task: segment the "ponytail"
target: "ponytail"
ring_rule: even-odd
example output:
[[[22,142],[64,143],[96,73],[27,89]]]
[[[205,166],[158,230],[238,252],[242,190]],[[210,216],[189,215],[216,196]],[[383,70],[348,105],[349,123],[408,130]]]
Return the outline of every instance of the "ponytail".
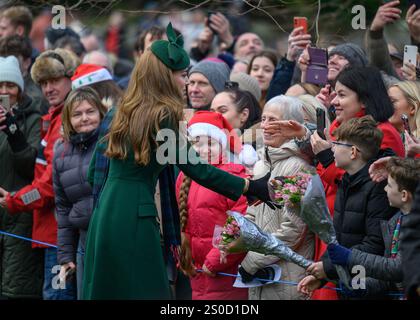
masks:
[[[180,268],[184,274],[189,275],[193,273],[192,260],[192,256],[190,243],[185,233],[185,229],[188,221],[188,211],[187,207],[188,201],[188,196],[192,180],[191,178],[185,175],[183,181],[181,185],[179,196],[179,209],[181,228],[181,241],[180,264]]]

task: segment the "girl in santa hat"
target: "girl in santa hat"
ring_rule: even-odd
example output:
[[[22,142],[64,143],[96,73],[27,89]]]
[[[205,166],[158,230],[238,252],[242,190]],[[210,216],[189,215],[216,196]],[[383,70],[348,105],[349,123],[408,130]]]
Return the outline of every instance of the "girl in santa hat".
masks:
[[[183,272],[190,277],[193,300],[204,299],[208,300],[247,299],[247,289],[233,288],[235,278],[217,275],[218,272],[236,274],[240,263],[244,257],[244,254],[238,254],[228,255],[226,263],[220,263],[220,251],[212,245],[214,230],[216,225],[224,225],[229,210],[245,213],[247,208],[247,199],[243,196],[236,201],[231,200],[200,185],[181,172],[177,179],[176,188],[178,197],[182,236],[182,241],[180,259],[180,267]],[[207,111],[200,111],[195,113],[188,125],[188,135],[192,142],[194,148],[202,159],[207,161],[215,167],[241,177],[246,177],[246,168],[242,165],[229,162],[229,150],[234,153],[241,149],[241,143],[228,121],[219,113]],[[202,268],[202,272],[196,271]]]

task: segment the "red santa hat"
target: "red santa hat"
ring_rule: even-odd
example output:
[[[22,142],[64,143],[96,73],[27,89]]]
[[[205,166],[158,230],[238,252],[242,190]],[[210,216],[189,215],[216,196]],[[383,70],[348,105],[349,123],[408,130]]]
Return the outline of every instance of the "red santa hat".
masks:
[[[112,77],[109,71],[104,67],[92,64],[81,64],[76,70],[72,78],[71,77],[72,83],[72,89],[76,89],[83,86],[89,85],[91,84],[108,80],[112,80]]]
[[[193,138],[200,136],[208,136],[219,142],[225,149],[229,146],[229,150],[239,158],[240,162],[248,166],[254,164],[258,159],[255,151],[252,146],[246,145],[243,146],[241,141],[229,122],[219,113],[208,111],[197,111],[188,123],[188,135]]]

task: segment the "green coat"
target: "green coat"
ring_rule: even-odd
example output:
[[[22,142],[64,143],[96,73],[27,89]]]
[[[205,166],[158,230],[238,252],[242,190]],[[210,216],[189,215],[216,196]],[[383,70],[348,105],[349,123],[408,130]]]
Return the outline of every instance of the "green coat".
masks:
[[[0,294],[12,298],[42,298],[43,273],[43,251],[36,249],[32,249],[30,242],[7,236],[0,235]],[[29,97],[25,96],[19,106],[16,115],[17,122],[27,141],[27,146],[22,151],[13,152],[8,142],[7,135],[0,130],[0,186],[10,192],[15,191],[32,182],[36,155],[40,140],[40,112]],[[26,237],[32,238],[32,224],[33,218],[31,212],[23,212],[12,215],[8,214],[6,210],[0,207],[0,230]]]
[[[108,177],[91,220],[87,237],[82,299],[170,299],[171,295],[160,243],[159,226],[157,220],[157,211],[154,200],[154,195],[159,174],[165,166],[158,163],[156,159],[156,153],[152,153],[150,163],[146,166],[140,166],[134,163],[134,155],[131,151],[126,160],[111,159]],[[229,174],[214,167],[200,162],[196,153],[193,151],[186,164],[176,164],[182,171],[199,183],[216,192],[222,193],[235,201],[241,196],[244,185],[244,179]],[[184,143],[182,148],[175,148],[177,155],[190,149],[190,144]],[[168,145],[173,146],[177,145],[173,139]],[[89,175],[94,174],[91,170]]]

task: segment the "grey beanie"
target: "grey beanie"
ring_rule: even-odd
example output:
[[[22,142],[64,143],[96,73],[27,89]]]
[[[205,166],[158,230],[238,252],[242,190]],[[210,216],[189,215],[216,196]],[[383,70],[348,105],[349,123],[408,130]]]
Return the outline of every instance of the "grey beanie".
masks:
[[[351,43],[346,43],[338,45],[329,52],[330,57],[336,54],[340,55],[346,58],[349,62],[351,67],[363,67],[368,66],[368,61],[365,53],[363,49],[359,46],[355,44]]]
[[[20,68],[19,63],[16,57],[14,56],[9,56],[5,58],[4,57],[0,57],[0,82],[10,82],[16,84],[20,89],[22,93],[24,90],[24,82]]]
[[[224,90],[225,84],[229,79],[230,70],[226,64],[221,62],[208,61],[202,61],[193,66],[189,72],[189,76],[194,73],[200,73],[207,78],[214,90],[215,90],[216,94]]]
[[[239,86],[239,89],[243,90],[248,91],[255,97],[257,101],[259,101],[261,97],[261,89],[260,89],[258,81],[253,77],[245,73],[241,72],[238,72],[230,75],[230,81],[237,82]]]

